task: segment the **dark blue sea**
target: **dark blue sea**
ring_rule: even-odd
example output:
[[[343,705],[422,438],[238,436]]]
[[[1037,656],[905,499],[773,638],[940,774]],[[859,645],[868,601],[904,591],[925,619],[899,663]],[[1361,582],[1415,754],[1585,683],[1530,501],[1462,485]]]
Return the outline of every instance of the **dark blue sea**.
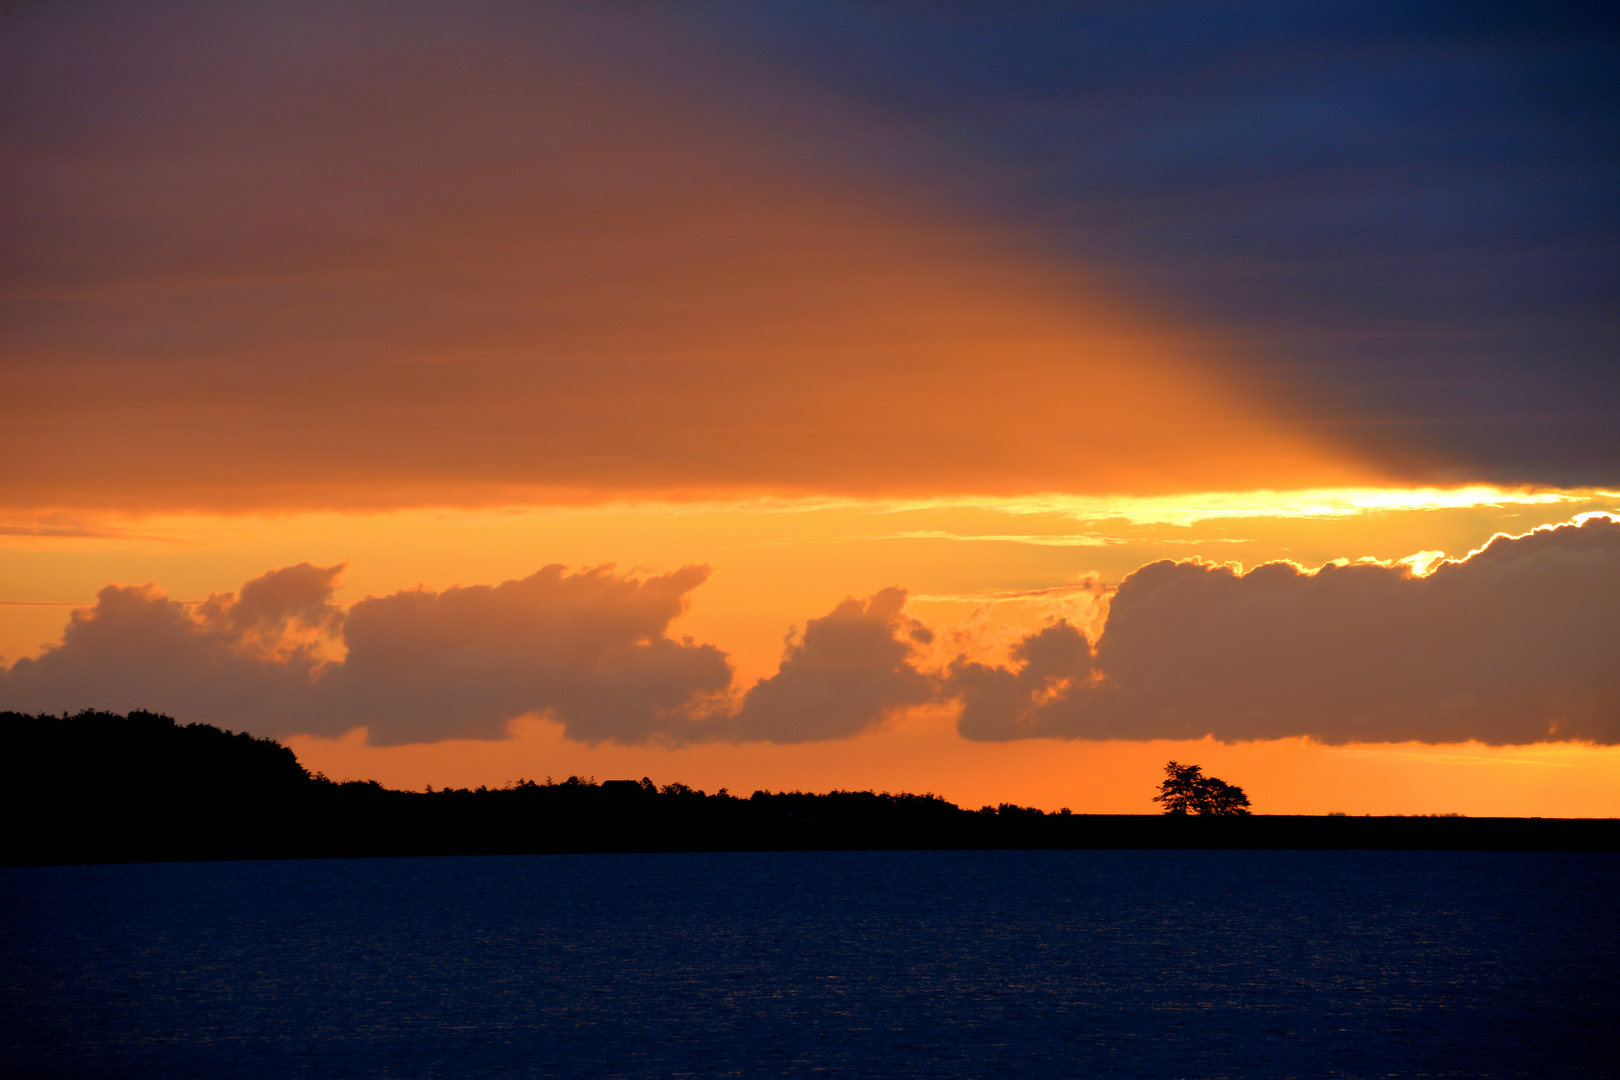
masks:
[[[1591,1077],[1620,1075],[1620,856],[1548,853],[988,851],[470,857],[0,868],[0,1071],[10,1077],[617,1077],[659,1076]]]

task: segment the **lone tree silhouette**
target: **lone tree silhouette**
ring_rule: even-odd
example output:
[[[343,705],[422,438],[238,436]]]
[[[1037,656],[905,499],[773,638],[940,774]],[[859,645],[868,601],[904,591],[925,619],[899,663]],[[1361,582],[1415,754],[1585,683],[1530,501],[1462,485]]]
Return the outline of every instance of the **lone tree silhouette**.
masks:
[[[1178,815],[1197,814],[1228,815],[1250,815],[1249,800],[1241,788],[1213,777],[1205,777],[1199,765],[1183,765],[1171,760],[1165,767],[1166,778],[1160,784],[1160,792],[1153,801],[1164,804],[1166,814]]]

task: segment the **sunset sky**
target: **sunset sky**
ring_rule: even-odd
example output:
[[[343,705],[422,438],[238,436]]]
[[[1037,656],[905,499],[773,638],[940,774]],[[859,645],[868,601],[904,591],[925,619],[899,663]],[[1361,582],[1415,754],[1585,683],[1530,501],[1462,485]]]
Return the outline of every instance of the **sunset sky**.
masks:
[[[1620,816],[1620,28],[1607,5],[1141,3],[995,9],[919,5],[55,4],[0,13],[0,710],[147,709],[282,739],[309,769],[418,789],[577,774],[729,788],[931,790],[955,801],[1146,814],[1165,760],[1193,761],[1248,791],[1256,811]]]

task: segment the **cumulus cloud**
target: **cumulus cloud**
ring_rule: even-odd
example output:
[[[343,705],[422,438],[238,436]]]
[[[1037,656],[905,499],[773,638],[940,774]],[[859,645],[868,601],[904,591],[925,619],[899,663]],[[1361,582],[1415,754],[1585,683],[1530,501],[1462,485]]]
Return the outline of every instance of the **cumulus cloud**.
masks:
[[[777,674],[757,682],[745,695],[740,710],[727,726],[735,737],[783,742],[796,742],[847,737],[879,723],[890,710],[927,701],[936,695],[936,681],[916,667],[916,646],[932,642],[932,632],[920,622],[903,614],[906,592],[890,587],[864,600],[846,599],[826,616],[809,620],[801,637],[791,636]]]
[[[311,634],[330,633],[344,621],[342,608],[331,601],[335,584],[345,565],[319,567],[306,563],[270,571],[244,584],[239,598],[232,593],[215,594],[197,608],[196,614],[205,626],[214,626],[224,638],[239,645],[250,642],[277,652],[288,644],[288,637],[298,630],[304,631],[303,640],[293,644],[305,644]]]
[[[558,564],[500,585],[408,590],[360,600],[345,613],[332,596],[342,566],[318,567],[306,563],[269,572],[230,593],[190,606],[166,598],[155,585],[106,587],[93,607],[74,612],[59,644],[0,671],[0,707],[26,711],[153,709],[270,734],[335,734],[364,725],[375,745],[505,736],[513,718],[541,713],[563,724],[567,737],[584,742],[802,741],[845,736],[877,723],[893,708],[929,699],[936,683],[914,665],[914,647],[931,639],[926,627],[901,613],[906,595],[897,588],[841,604],[791,639],[779,672],[737,697],[730,662],[716,647],[669,636],[669,627],[710,572],[704,565],[646,578],[618,575],[608,566],[570,573]]]
[[[196,719],[228,718],[236,725],[267,733],[285,731],[288,717],[308,714],[314,678],[323,666],[315,639],[300,639],[298,623],[321,627],[342,614],[330,604],[331,585],[341,567],[318,568],[305,564],[268,573],[244,585],[241,598],[219,593],[194,609],[166,597],[154,584],[102,588],[93,607],[74,611],[59,643],[34,659],[20,659],[0,675],[0,707],[22,711],[50,711],[101,708],[120,712],[144,708]]]
[[[743,689],[719,648],[670,635],[670,627],[710,572],[700,565],[641,579],[602,567],[571,572],[557,565],[500,585],[408,590],[360,600],[346,612],[332,600],[341,565],[283,567],[193,606],[167,599],[155,586],[108,585],[91,608],[74,612],[59,644],[0,671],[0,707],[28,711],[149,708],[269,734],[335,734],[365,725],[374,744],[504,737],[513,718],[539,713],[562,724],[568,738],[589,743],[800,742],[848,737],[878,725],[898,708],[959,701],[959,730],[967,738],[1264,739],[1305,735],[1330,743],[1396,741],[1519,743],[1567,739],[1620,742],[1620,520],[1594,517],[1493,541],[1464,559],[1330,565],[1311,571],[1283,562],[1243,572],[1198,561],[1152,563],[1121,583],[1094,648],[1080,628],[1063,619],[1015,641],[1004,664],[959,659],[937,671],[922,658],[934,632],[904,612],[906,593],[897,587],[844,601],[789,636],[778,671]]]
[[[712,696],[725,694],[733,675],[725,655],[712,646],[670,639],[667,625],[684,610],[688,594],[709,577],[708,567],[692,566],[644,580],[618,576],[605,567],[570,574],[555,564],[521,580],[433,592],[421,589],[356,602],[344,626],[347,659],[320,680],[323,729],[338,731],[365,723],[374,742],[424,742],[456,737],[501,738],[510,719],[529,713],[550,713],[575,740],[640,742],[656,736],[701,735],[694,724]]]
[[[1083,658],[1079,634],[1059,624],[1023,641],[1010,666],[953,665],[949,690],[964,702],[960,731],[978,740],[1024,737],[1259,739],[1307,735],[1329,743],[1395,741],[1522,743],[1559,739],[1620,743],[1620,521],[1594,515],[1583,521],[1495,539],[1465,559],[1442,561],[1425,577],[1403,564],[1330,564],[1311,573],[1288,563],[1262,565],[1245,574],[1203,562],[1159,562],[1142,567],[1121,582],[1093,657]]]
[[[958,658],[949,669],[950,686],[963,699],[958,729],[965,737],[982,740],[1005,740],[1036,734],[1043,721],[1039,707],[1086,684],[1092,673],[1091,647],[1085,636],[1065,619],[1023,638],[1010,651],[1015,667],[991,666]]]

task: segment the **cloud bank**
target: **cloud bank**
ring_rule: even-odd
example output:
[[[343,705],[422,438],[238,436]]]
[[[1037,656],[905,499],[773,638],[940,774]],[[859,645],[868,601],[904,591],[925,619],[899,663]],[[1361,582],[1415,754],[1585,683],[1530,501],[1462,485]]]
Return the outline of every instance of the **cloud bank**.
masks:
[[[1095,648],[1078,627],[1060,620],[1020,639],[1003,665],[962,657],[934,670],[921,657],[934,631],[904,612],[906,593],[897,587],[844,601],[789,636],[777,674],[740,689],[725,652],[669,633],[710,570],[698,565],[643,579],[602,567],[571,572],[557,564],[501,585],[409,590],[362,599],[345,612],[331,598],[342,566],[281,568],[189,607],[166,597],[154,586],[108,585],[92,607],[74,612],[59,644],[0,671],[0,708],[24,711],[150,708],[270,734],[336,734],[364,725],[376,745],[504,736],[512,719],[538,713],[561,723],[568,738],[588,743],[799,742],[848,738],[908,707],[960,703],[959,732],[973,741],[1032,738],[1251,740],[1306,736],[1328,743],[1409,741],[1520,744],[1560,739],[1620,744],[1620,520],[1596,515],[1515,537],[1498,536],[1478,551],[1417,574],[1413,562],[1330,564],[1312,572],[1281,562],[1243,572],[1198,561],[1149,563],[1121,582]]]
[[[27,711],[145,708],[242,727],[265,735],[336,734],[364,725],[371,743],[385,745],[462,738],[502,738],[514,718],[539,713],[562,723],[568,738],[589,743],[699,742],[719,739],[793,742],[845,736],[878,724],[890,709],[929,699],[935,684],[912,664],[913,642],[927,641],[927,629],[901,614],[905,592],[890,588],[866,600],[847,600],[790,642],[779,672],[735,699],[732,668],[723,651],[667,633],[710,570],[696,565],[641,580],[601,567],[570,573],[558,564],[501,585],[407,590],[357,601],[346,613],[331,600],[341,567],[304,564],[268,572],[240,589],[189,607],[165,597],[155,585],[105,587],[93,607],[74,612],[59,644],[0,673],[0,708]]]
[[[948,687],[964,702],[959,731],[968,738],[1267,739],[1306,735],[1327,743],[1405,741],[1518,744],[1567,739],[1620,744],[1620,521],[1597,516],[1516,537],[1499,536],[1465,559],[1444,561],[1425,577],[1403,564],[1329,564],[1311,573],[1290,564],[1265,564],[1245,573],[1201,562],[1155,562],[1136,571],[1121,583],[1093,654],[1078,631],[1061,622],[1023,640],[1006,667],[957,661]]]

